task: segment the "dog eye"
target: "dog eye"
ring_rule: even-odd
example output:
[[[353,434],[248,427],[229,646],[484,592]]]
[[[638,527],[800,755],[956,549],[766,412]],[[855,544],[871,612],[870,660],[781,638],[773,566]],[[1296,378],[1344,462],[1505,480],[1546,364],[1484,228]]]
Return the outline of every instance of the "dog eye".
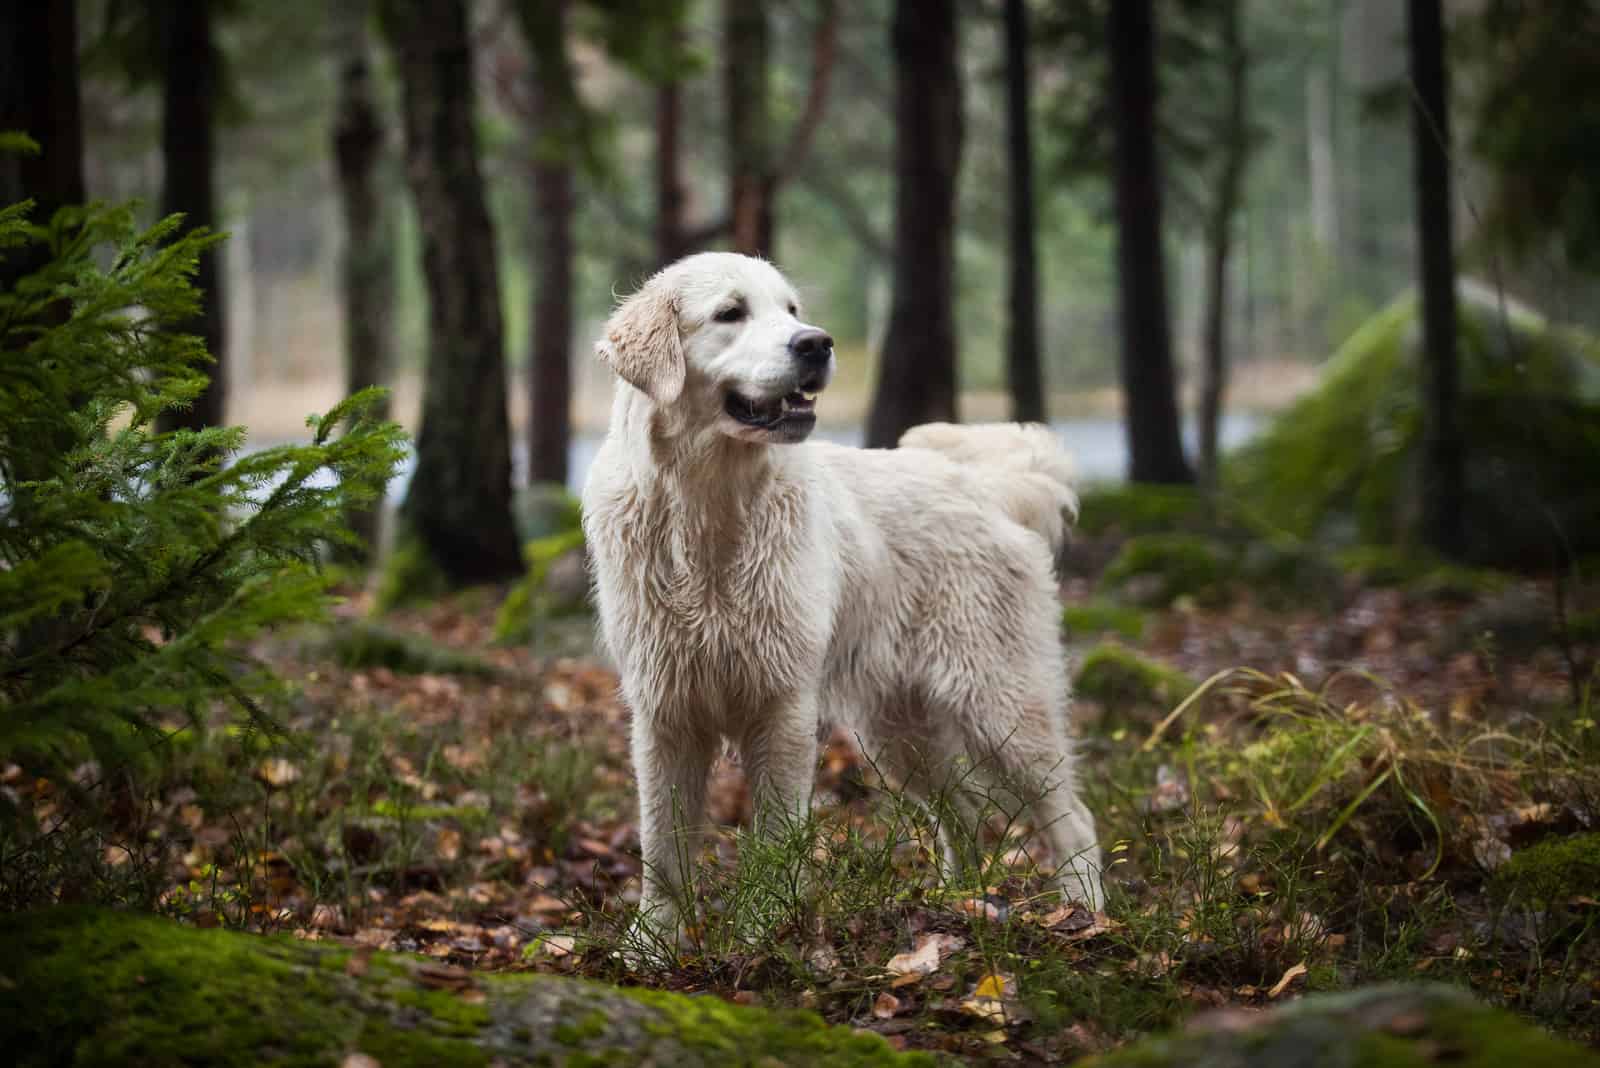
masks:
[[[733,323],[743,320],[746,316],[746,309],[741,305],[735,305],[718,311],[714,316],[715,321],[722,323]]]

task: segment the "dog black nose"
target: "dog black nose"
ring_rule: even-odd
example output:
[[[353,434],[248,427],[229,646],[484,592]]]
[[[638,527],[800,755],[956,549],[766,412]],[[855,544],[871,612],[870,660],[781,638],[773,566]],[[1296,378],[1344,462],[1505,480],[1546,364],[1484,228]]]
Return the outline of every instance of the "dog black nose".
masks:
[[[795,358],[809,364],[821,364],[827,361],[832,352],[833,340],[826,332],[816,328],[806,328],[794,333],[788,344],[788,349]]]

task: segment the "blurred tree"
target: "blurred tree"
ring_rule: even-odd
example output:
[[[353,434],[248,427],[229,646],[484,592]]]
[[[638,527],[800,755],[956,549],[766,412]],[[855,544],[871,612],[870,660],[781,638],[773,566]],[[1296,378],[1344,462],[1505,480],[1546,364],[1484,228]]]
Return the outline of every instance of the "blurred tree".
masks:
[[[723,0],[723,52],[725,101],[728,111],[728,228],[735,251],[772,258],[774,249],[776,198],[782,185],[802,168],[817,130],[825,116],[837,45],[838,8],[836,0],[819,0],[812,46],[812,69],[805,102],[781,154],[773,135],[775,121],[771,104],[769,55],[771,34],[765,0]]]
[[[745,254],[771,256],[773,236],[773,201],[776,183],[770,158],[771,114],[769,98],[770,80],[768,54],[770,32],[764,0],[723,0],[723,61],[728,144],[727,155],[729,210],[733,248]]]
[[[1182,483],[1193,481],[1193,474],[1183,453],[1170,337],[1161,227],[1161,184],[1156,143],[1157,94],[1153,0],[1117,0],[1109,5],[1106,26],[1109,55],[1109,98],[1114,136],[1114,189],[1117,215],[1122,377],[1131,482]]]
[[[533,151],[532,172],[535,288],[529,349],[529,481],[566,485],[568,470],[568,444],[570,435],[571,339],[573,331],[574,183],[578,156],[584,145],[586,125],[567,46],[569,0],[519,0],[514,8],[533,59],[530,114]]]
[[[1029,22],[1027,0],[1005,0],[1004,18],[1010,225],[1010,309],[1007,363],[1012,418],[1019,421],[1041,421],[1045,419],[1044,385],[1040,363],[1037,255],[1035,244],[1036,214],[1033,187],[1033,157],[1031,127],[1031,89],[1028,50]]]
[[[342,10],[346,19],[339,63],[339,93],[333,135],[336,175],[346,233],[341,273],[346,381],[346,392],[352,395],[371,386],[387,385],[391,365],[395,243],[381,177],[387,138],[377,101],[366,33],[367,4],[356,2]],[[363,507],[346,518],[360,542],[349,551],[353,558],[364,563],[378,547],[381,507]],[[375,405],[374,418],[388,419],[386,395]]]
[[[157,37],[162,85],[162,214],[183,214],[187,229],[215,228],[220,220],[215,187],[216,153],[216,109],[223,92],[222,59],[214,38],[214,0],[148,0]],[[201,335],[212,358],[208,384],[189,408],[163,412],[162,427],[195,429],[223,425],[228,384],[226,350],[226,309],[217,252],[201,256],[194,281],[203,302],[195,321],[174,327]]]
[[[868,447],[893,447],[906,429],[921,422],[956,419],[957,375],[954,273],[956,187],[964,132],[962,88],[958,58],[956,0],[896,0],[891,42],[895,68],[895,247],[892,305],[865,437]]]
[[[39,153],[0,153],[0,203],[10,204],[26,199],[34,200],[33,220],[46,225],[58,208],[85,201],[77,44],[77,6],[75,0],[41,3],[28,0],[7,0],[0,8],[0,132],[26,133],[39,145]],[[29,244],[0,252],[0,289],[37,269],[48,255],[47,247]]]
[[[1446,555],[1459,555],[1465,542],[1461,508],[1464,486],[1464,451],[1459,412],[1456,287],[1452,224],[1451,141],[1448,105],[1449,83],[1441,0],[1408,0],[1408,49],[1412,96],[1412,121],[1420,284],[1424,341],[1422,374],[1424,431],[1421,489],[1424,534],[1434,549]]]
[[[1243,10],[1246,0],[1214,0],[1220,40],[1220,61],[1226,73],[1225,116],[1219,138],[1220,167],[1210,208],[1206,237],[1208,257],[1207,283],[1199,421],[1199,469],[1202,483],[1214,487],[1218,482],[1219,426],[1228,373],[1228,278],[1232,236],[1252,139],[1247,113],[1248,85],[1251,58],[1243,41]]]
[[[522,565],[511,509],[509,430],[499,281],[494,238],[478,164],[472,54],[464,0],[381,0],[381,23],[394,53],[402,92],[407,168],[421,232],[423,264],[429,300],[428,352],[416,468],[400,514],[425,556],[455,586],[519,575]]]
[[[1467,26],[1468,55],[1481,79],[1474,100],[1472,147],[1494,170],[1484,221],[1491,236],[1503,239],[1512,252],[1524,256],[1555,242],[1571,266],[1600,275],[1600,87],[1600,0],[1490,0]]]
[[[654,160],[655,198],[655,259],[658,267],[671,263],[686,253],[685,195],[681,165],[682,92],[680,79],[669,75],[659,80],[655,90],[655,126],[656,149]]]

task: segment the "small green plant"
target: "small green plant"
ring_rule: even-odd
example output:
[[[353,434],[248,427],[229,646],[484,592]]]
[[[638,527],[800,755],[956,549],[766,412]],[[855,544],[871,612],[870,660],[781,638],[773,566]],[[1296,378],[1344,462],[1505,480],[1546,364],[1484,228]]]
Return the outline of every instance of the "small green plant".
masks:
[[[220,239],[198,231],[177,237],[177,216],[140,231],[130,207],[63,208],[51,220],[32,222],[25,203],[0,210],[0,251],[20,261],[43,250],[43,265],[0,292],[0,702],[0,760],[15,762],[78,802],[57,812],[56,834],[46,834],[5,796],[0,798],[0,901],[12,906],[53,897],[63,886],[95,885],[110,828],[94,825],[95,805],[81,803],[95,786],[139,780],[158,768],[176,729],[202,725],[215,705],[226,705],[263,727],[278,686],[242,642],[265,627],[320,617],[327,603],[319,559],[326,546],[352,540],[341,519],[347,504],[375,500],[403,455],[399,427],[366,419],[377,392],[359,394],[310,422],[311,443],[245,452],[242,427],[159,433],[155,417],[191,402],[205,382],[201,339],[173,331],[198,311],[194,266]],[[72,774],[86,760],[95,761],[95,775]]]

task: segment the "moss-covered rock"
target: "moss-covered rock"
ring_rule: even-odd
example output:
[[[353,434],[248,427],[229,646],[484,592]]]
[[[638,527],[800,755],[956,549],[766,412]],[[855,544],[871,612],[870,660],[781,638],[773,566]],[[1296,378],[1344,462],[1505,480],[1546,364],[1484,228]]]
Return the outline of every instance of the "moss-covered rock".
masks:
[[[1145,613],[1136,608],[1105,600],[1096,600],[1085,603],[1069,604],[1063,608],[1062,623],[1069,639],[1078,641],[1097,638],[1107,634],[1115,634],[1131,641],[1138,641],[1142,636],[1146,620]]]
[[[447,1065],[834,1065],[855,1066],[932,1065],[931,1057],[896,1053],[879,1037],[826,1026],[815,1014],[747,1009],[710,997],[687,997],[539,975],[476,976],[419,958],[388,954],[363,954],[324,944],[185,927],[153,916],[63,907],[0,920],[0,1047],[17,1066],[184,1065],[337,1065],[350,1053],[365,1053],[387,1068]]]
[[[1576,897],[1593,895],[1600,887],[1600,833],[1582,833],[1546,839],[1516,853],[1496,871],[1491,887],[1498,897],[1540,907],[1560,907]]]
[[[1105,643],[1094,648],[1083,658],[1074,682],[1076,695],[1100,704],[1110,713],[1123,713],[1144,709],[1168,710],[1195,691],[1197,683],[1184,673],[1138,654],[1120,645]]]
[[[1550,325],[1528,310],[1503,308],[1494,293],[1464,282],[1460,302],[1461,419],[1467,445],[1465,511],[1471,561],[1524,567],[1600,547],[1600,482],[1592,476],[1600,467],[1600,346],[1591,338]],[[1261,435],[1230,458],[1224,479],[1229,492],[1292,534],[1349,543],[1420,545],[1417,482],[1422,431],[1418,374],[1419,329],[1416,298],[1408,294],[1362,326],[1328,363],[1321,386],[1287,410]]]
[[[1126,483],[1095,486],[1085,490],[1081,496],[1076,530],[1090,536],[1109,534],[1132,536],[1196,528],[1209,524],[1205,497],[1194,487]]]
[[[1190,533],[1143,534],[1127,541],[1101,576],[1101,587],[1139,603],[1154,607],[1163,607],[1182,597],[1191,597],[1206,603],[1217,603],[1227,598],[1229,584],[1237,569],[1237,562],[1228,548],[1212,538]]]
[[[450,584],[443,572],[430,557],[420,541],[412,533],[401,531],[382,564],[374,605],[375,612],[382,613],[409,604],[435,599],[449,592]]]
[[[497,641],[516,642],[535,640],[540,622],[586,615],[589,609],[587,571],[583,560],[584,538],[581,528],[576,527],[526,543],[523,549],[528,574],[509,593],[496,618],[495,635]]]
[[[1443,986],[1380,986],[1348,993],[1313,996],[1271,1012],[1251,1015],[1237,1010],[1196,1020],[1189,1029],[1173,1036],[1147,1039],[1087,1063],[1096,1068],[1418,1068],[1446,1064],[1459,1068],[1503,1068],[1508,1065],[1537,1065],[1541,1068],[1576,1068],[1600,1064],[1600,1056],[1577,1045],[1560,1041],[1503,1011],[1479,1003],[1463,991]]]
[[[495,673],[495,667],[478,657],[442,646],[421,636],[403,633],[375,623],[355,621],[341,624],[334,628],[322,645],[322,650],[341,666],[353,670],[382,667],[401,674],[433,674],[487,676]]]

